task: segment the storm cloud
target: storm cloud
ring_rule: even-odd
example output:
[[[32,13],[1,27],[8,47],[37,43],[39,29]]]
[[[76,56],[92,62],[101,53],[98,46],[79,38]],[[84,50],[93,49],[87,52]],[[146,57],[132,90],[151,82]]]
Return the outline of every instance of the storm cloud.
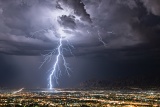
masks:
[[[158,36],[160,27],[160,23],[159,19],[160,11],[159,0],[108,0],[60,0],[56,1],[48,0],[13,0],[15,1],[7,0],[0,0],[0,52],[8,54],[23,55],[40,55],[47,52],[46,50],[51,50],[56,48],[59,35],[55,28],[55,22],[51,18],[58,14],[57,11],[63,13],[63,10],[72,11],[67,14],[65,14],[58,18],[57,23],[60,23],[60,27],[61,26],[67,30],[63,31],[67,34],[67,40],[76,47],[73,51],[74,55],[99,54],[109,54],[115,51],[117,53],[128,52],[128,47],[132,48],[144,46],[148,46],[150,42],[151,43],[157,44],[159,40]],[[107,44],[106,48],[103,43],[99,41],[99,36]],[[64,41],[64,47],[67,45]],[[67,52],[63,54],[69,55]]]
[[[9,87],[13,86],[24,87],[45,87],[47,86],[49,71],[53,66],[55,59],[54,54],[52,58],[45,62],[43,66],[39,69],[39,67],[44,60],[43,56],[54,50],[58,45],[60,36],[63,36],[63,47],[68,48],[68,42],[75,47],[74,48],[70,47],[74,56],[68,51],[64,51],[63,53],[66,59],[67,64],[74,71],[69,79],[67,75],[63,74],[63,78],[60,78],[60,87],[74,86],[85,80],[92,79],[109,79],[123,77],[141,76],[150,75],[157,76],[159,75],[160,57],[160,42],[159,44],[160,36],[160,4],[159,0],[0,0],[0,59],[1,57],[0,66],[0,83],[1,87]],[[62,63],[60,60],[60,66],[64,72]],[[152,81],[149,77],[148,79]]]

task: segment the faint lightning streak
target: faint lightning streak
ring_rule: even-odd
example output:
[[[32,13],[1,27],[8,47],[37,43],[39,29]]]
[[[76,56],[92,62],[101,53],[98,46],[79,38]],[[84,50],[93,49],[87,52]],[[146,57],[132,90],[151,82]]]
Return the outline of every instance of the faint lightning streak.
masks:
[[[72,56],[74,56],[73,52],[72,51],[73,48],[74,50],[75,48],[67,39],[67,42],[68,46],[67,44],[68,49]],[[71,49],[71,48],[72,48],[72,49]]]
[[[65,59],[64,55],[62,55],[62,58],[64,63],[63,64],[68,75],[69,76],[70,76],[69,71],[70,70],[71,72],[71,70],[68,66],[68,64]]]
[[[16,94],[22,91],[23,91],[24,88],[19,89],[18,91],[14,91],[13,94]]]
[[[93,26],[93,29],[97,31],[99,41],[105,46],[103,47],[107,47],[107,43],[105,43],[105,42],[100,34],[100,32],[98,28],[98,26]],[[88,33],[90,32],[88,31],[87,31]]]
[[[105,47],[107,47],[107,45],[103,40],[100,34],[99,29],[98,31],[98,38],[100,42],[102,42]]]
[[[47,61],[51,61],[53,54],[57,53],[56,52],[56,49],[52,50],[52,51],[45,55],[42,55],[45,57],[43,62],[41,64],[39,68],[41,68]]]

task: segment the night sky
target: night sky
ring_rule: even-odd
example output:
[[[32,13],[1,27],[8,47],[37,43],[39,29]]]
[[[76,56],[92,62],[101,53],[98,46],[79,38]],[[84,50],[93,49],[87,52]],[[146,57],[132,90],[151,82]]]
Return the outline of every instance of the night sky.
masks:
[[[159,79],[160,71],[160,0],[0,0],[0,87],[4,87],[15,88],[20,87],[33,88],[42,87],[46,88],[48,84],[49,69],[54,65],[56,53],[55,53],[50,61],[47,61],[40,69],[41,62],[43,62],[46,54],[57,47],[57,43],[61,34],[63,34],[58,32],[57,22],[65,29],[63,46],[65,49],[68,45],[64,40],[68,40],[73,47],[72,51],[74,55],[67,51],[63,52],[71,70],[69,78],[64,70],[62,61],[60,65],[63,72],[59,79],[59,85],[53,85],[56,87],[74,87],[87,80],[109,80],[111,81],[116,79],[137,78],[143,77],[151,81],[147,84],[152,83],[152,79]],[[56,16],[60,14],[60,17]],[[99,40],[103,40],[103,42]]]

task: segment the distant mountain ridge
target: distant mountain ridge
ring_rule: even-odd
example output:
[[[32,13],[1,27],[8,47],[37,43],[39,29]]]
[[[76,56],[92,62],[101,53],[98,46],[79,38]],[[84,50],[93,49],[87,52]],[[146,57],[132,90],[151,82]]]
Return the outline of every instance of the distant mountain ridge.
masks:
[[[160,78],[156,77],[152,77],[148,76],[149,77],[139,77],[133,78],[135,77],[131,78],[118,79],[112,80],[98,80],[94,79],[85,81],[81,83],[80,83],[79,87],[82,88],[126,88],[130,87],[145,88],[160,87]]]

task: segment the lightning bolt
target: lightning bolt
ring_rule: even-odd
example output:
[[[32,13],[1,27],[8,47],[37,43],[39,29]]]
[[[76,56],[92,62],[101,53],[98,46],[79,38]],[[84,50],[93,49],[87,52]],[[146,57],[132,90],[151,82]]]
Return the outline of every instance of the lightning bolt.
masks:
[[[45,58],[40,67],[41,68],[46,62],[51,60],[53,55],[57,53],[55,60],[55,61],[52,67],[49,71],[50,72],[48,80],[49,89],[53,89],[53,80],[55,80],[58,85],[58,80],[59,76],[63,75],[61,74],[62,72],[60,68],[60,60],[64,61],[63,62],[63,67],[64,67],[66,72],[69,77],[70,75],[69,71],[72,71],[70,67],[68,66],[69,64],[67,62],[63,53],[65,52],[63,51],[68,51],[70,54],[74,56],[73,52],[72,54],[72,49],[74,49],[74,46],[67,40],[66,39],[67,44],[67,48],[63,48],[63,40],[65,40],[61,35],[58,41],[58,45],[57,48],[48,53],[49,54],[44,55]]]
[[[63,37],[61,36],[59,40],[59,43],[57,49],[56,49],[58,53],[56,57],[55,63],[54,63],[52,68],[51,69],[49,77],[49,88],[52,89],[53,89],[53,84],[52,80],[55,79],[57,84],[58,84],[58,80],[57,82],[59,76],[61,75],[61,70],[59,66],[60,59],[62,59],[64,68],[65,68],[65,70],[70,77],[70,75],[69,71],[72,71],[70,67],[69,67],[67,62],[66,61],[65,57],[64,57],[63,53],[65,50],[68,51],[73,55],[73,54],[70,47],[74,48],[74,46],[70,44],[68,40],[67,41],[68,45],[67,43],[68,47],[68,50],[67,48],[63,48]],[[53,53],[55,51],[54,49]]]
[[[62,35],[59,40],[59,45],[57,49],[58,51],[58,55],[56,56],[56,60],[53,67],[51,71],[51,74],[49,76],[49,88],[52,89],[53,87],[52,81],[53,77],[54,76],[57,81],[58,77],[55,75],[56,73],[57,68],[59,68],[58,62],[59,63],[60,56],[63,56],[61,51],[62,49]],[[64,61],[66,60],[64,59],[63,59]]]
[[[75,11],[67,6],[63,5],[63,3],[57,2],[60,3],[56,6],[58,6],[58,9],[55,11],[49,12],[48,14],[52,15],[49,17],[47,17],[51,23],[51,26],[47,28],[42,29],[35,32],[32,32],[31,35],[33,37],[37,34],[41,33],[42,32],[48,33],[50,30],[53,35],[53,36],[58,37],[58,45],[56,49],[51,50],[51,52],[47,52],[49,53],[43,56],[45,57],[40,67],[44,65],[46,62],[51,60],[53,56],[53,55],[57,55],[55,57],[55,61],[53,65],[49,71],[48,84],[49,88],[52,89],[53,89],[53,79],[58,85],[58,78],[63,74],[61,74],[62,72],[60,68],[60,64],[62,60],[63,64],[62,65],[65,69],[66,73],[70,76],[69,70],[70,71],[72,71],[68,65],[67,61],[66,60],[64,55],[64,51],[66,51],[70,53],[70,54],[74,56],[72,49],[74,49],[74,47],[67,39],[72,36],[72,32],[79,32],[75,30],[77,29],[67,28],[63,27],[61,23],[61,19],[59,19],[63,16],[74,16],[74,20],[75,20],[84,24],[84,22],[82,21],[80,16],[75,15]],[[106,47],[108,45],[103,40],[102,36],[99,31],[97,26],[93,29],[98,31],[98,33],[97,31],[99,41]],[[66,41],[65,48],[64,48],[63,44],[64,45],[63,41]],[[67,32],[71,32],[71,33],[67,33]],[[88,31],[87,31],[88,33],[90,32]]]

